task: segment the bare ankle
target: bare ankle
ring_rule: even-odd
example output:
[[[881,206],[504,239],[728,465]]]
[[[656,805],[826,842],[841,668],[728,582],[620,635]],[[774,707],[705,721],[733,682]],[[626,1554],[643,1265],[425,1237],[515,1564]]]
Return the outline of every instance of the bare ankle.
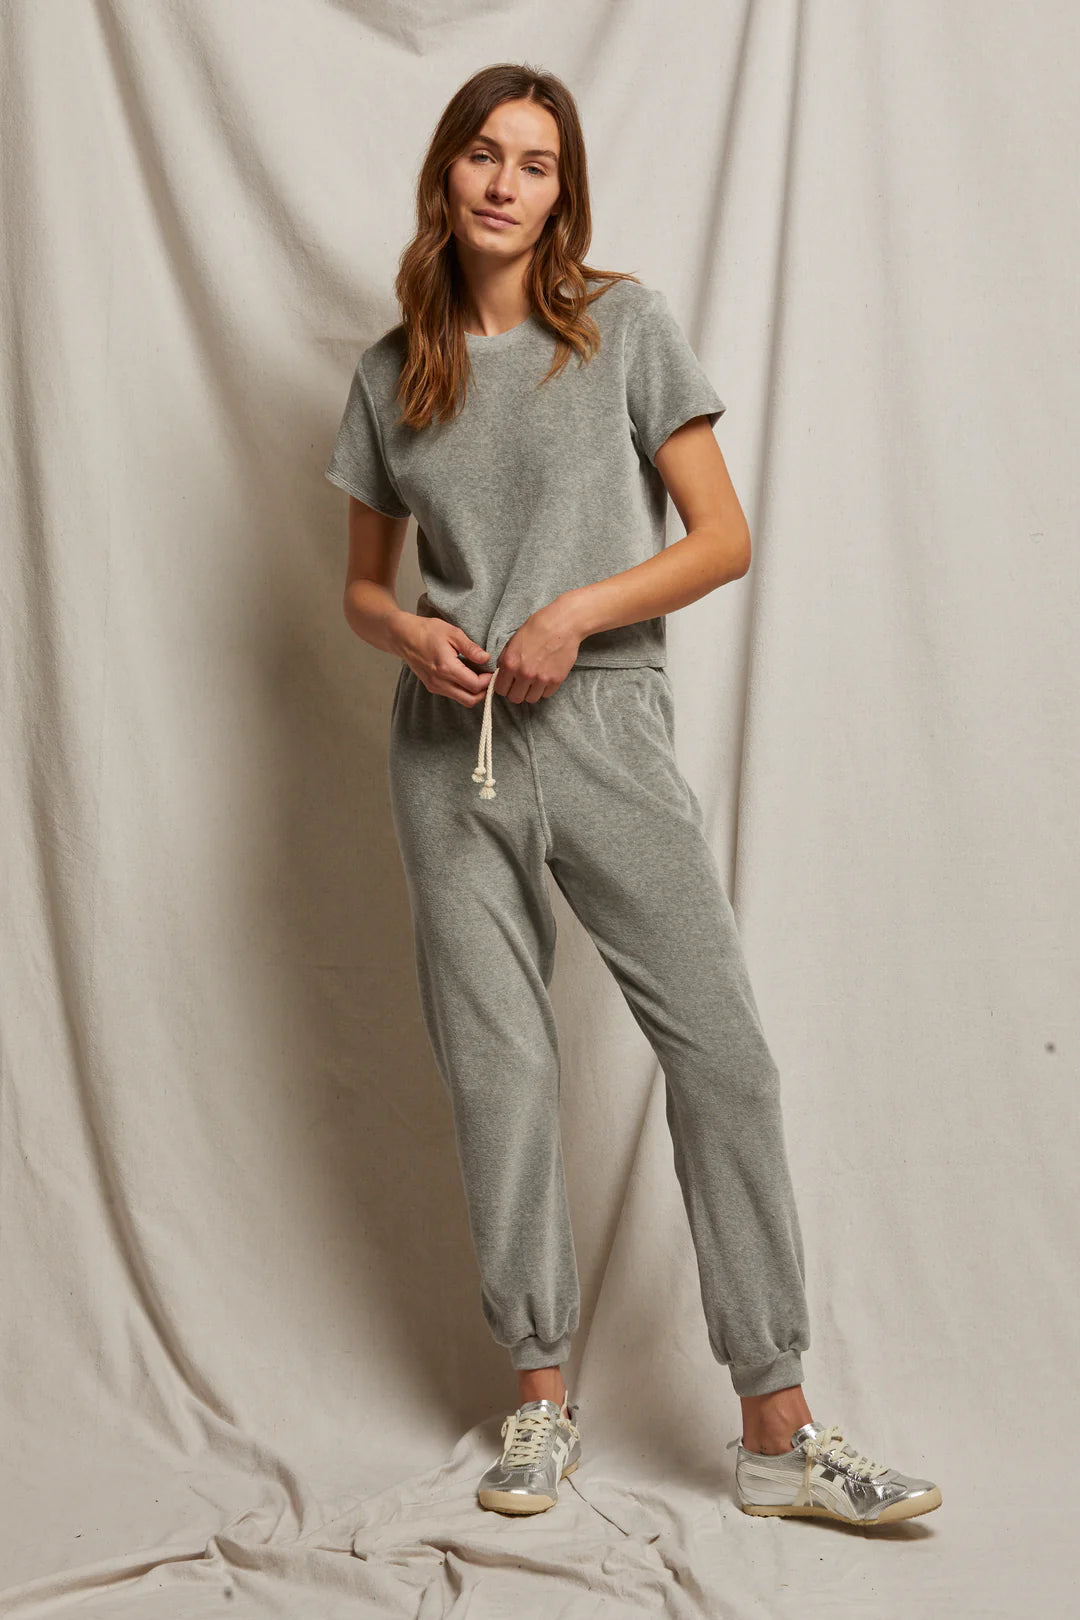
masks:
[[[780,1454],[791,1450],[791,1436],[798,1427],[811,1420],[811,1414],[800,1383],[760,1396],[742,1398],[743,1431],[742,1444],[746,1449],[770,1455]]]
[[[521,1370],[517,1372],[519,1400],[519,1405],[539,1399],[548,1399],[562,1405],[566,1398],[567,1390],[560,1367],[556,1365],[548,1368]]]

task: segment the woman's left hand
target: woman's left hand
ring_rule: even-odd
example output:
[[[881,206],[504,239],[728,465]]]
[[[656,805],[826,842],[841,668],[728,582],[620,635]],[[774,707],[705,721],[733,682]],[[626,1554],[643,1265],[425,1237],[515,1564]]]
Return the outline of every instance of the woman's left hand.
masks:
[[[534,613],[514,632],[499,656],[494,689],[514,702],[532,702],[554,694],[576,661],[582,636],[575,623],[575,614],[569,601],[558,599]]]

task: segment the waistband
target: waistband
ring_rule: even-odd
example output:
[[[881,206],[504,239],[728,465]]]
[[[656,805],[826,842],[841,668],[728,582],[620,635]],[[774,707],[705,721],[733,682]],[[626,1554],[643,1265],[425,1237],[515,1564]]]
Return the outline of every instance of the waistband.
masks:
[[[477,759],[477,763],[471,774],[473,782],[483,783],[478,796],[483,799],[490,799],[496,796],[495,779],[493,773],[493,736],[492,703],[499,666],[498,660],[485,692]],[[439,611],[431,602],[425,591],[418,599],[415,611],[420,616],[439,617],[446,622],[454,623],[449,616]]]

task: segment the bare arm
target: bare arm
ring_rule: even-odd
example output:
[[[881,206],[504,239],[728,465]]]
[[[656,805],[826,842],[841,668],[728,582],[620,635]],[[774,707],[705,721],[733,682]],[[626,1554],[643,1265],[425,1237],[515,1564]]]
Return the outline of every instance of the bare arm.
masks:
[[[462,658],[485,664],[489,655],[462,630],[440,618],[422,616],[400,608],[394,590],[409,519],[387,516],[350,495],[348,514],[348,563],[343,605],[346,620],[357,635],[375,647],[406,661],[429,690],[471,707],[482,700],[492,674],[471,669]]]
[[[398,606],[394,589],[409,520],[382,514],[350,494],[348,510],[348,562],[343,607],[348,624],[359,637],[381,650],[403,657],[401,633],[406,621],[415,617]]]
[[[722,453],[705,416],[696,416],[672,433],[656,453],[655,463],[687,530],[685,536],[641,563],[599,581],[563,593],[529,617],[514,634],[502,652],[495,688],[513,701],[535,701],[556,691],[576,660],[581,640],[595,632],[671,613],[747,572],[752,554],[748,524],[730,479]]]
[[[569,610],[576,632],[583,637],[597,631],[622,626],[677,610],[748,571],[751,559],[751,540],[748,524],[734,489],[721,450],[705,417],[695,417],[671,434],[658,451],[655,462],[686,529],[686,535],[642,563],[606,579],[564,594],[558,601]]]

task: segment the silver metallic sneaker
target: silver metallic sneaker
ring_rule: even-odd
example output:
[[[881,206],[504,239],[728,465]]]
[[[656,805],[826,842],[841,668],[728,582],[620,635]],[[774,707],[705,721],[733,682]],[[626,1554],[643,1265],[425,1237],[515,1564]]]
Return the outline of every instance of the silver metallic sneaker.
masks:
[[[774,1455],[752,1452],[741,1446],[741,1435],[727,1445],[738,1445],[735,1474],[737,1503],[745,1513],[756,1515],[822,1516],[867,1529],[926,1513],[942,1505],[941,1489],[930,1480],[907,1476],[855,1450],[845,1442],[840,1428],[811,1421],[793,1431],[791,1452]]]
[[[477,1496],[481,1507],[514,1514],[541,1512],[556,1504],[560,1480],[577,1468],[581,1454],[581,1439],[575,1421],[578,1409],[570,1405],[568,1398],[562,1407],[548,1398],[526,1402],[504,1420],[501,1432],[504,1438],[502,1454],[481,1477]]]

